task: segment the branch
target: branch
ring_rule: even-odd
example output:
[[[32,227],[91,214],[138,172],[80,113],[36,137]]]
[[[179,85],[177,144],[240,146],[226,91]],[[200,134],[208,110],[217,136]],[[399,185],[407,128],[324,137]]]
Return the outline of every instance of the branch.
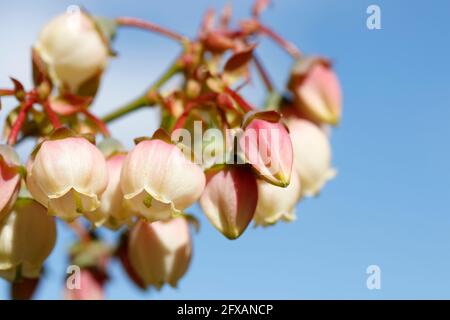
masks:
[[[10,89],[0,89],[0,97],[3,96],[11,96],[15,94],[15,91]]]
[[[16,144],[17,138],[22,127],[24,123],[28,112],[31,108],[35,102],[35,97],[31,97],[22,102],[20,110],[18,116],[11,129],[8,139],[8,145],[12,145]]]
[[[93,114],[88,110],[87,109],[83,109],[82,113],[97,126],[98,129],[100,130],[104,137],[110,137],[111,135],[109,130],[106,125],[103,121]]]
[[[267,91],[272,92],[274,88],[274,87],[270,78],[266,70],[262,64],[261,61],[258,56],[257,57],[255,53],[253,56],[253,59],[257,70],[267,90]]]
[[[266,26],[265,26],[261,24],[259,25],[261,33],[265,34],[278,44],[292,56],[293,58],[298,59],[300,58],[301,54],[300,50],[292,43],[286,40],[272,30]]]
[[[62,127],[62,125],[57,115],[53,109],[51,107],[48,100],[46,100],[41,103],[46,114],[48,118],[54,129],[57,129]]]
[[[170,30],[147,21],[141,19],[129,17],[120,17],[115,20],[121,26],[125,26],[138,28],[151,31],[165,36],[179,42],[184,42],[188,40],[185,36],[182,35]]]
[[[225,92],[231,96],[238,104],[242,109],[244,112],[248,112],[253,110],[256,108],[249,103],[239,94],[235,91],[228,87],[225,87]]]

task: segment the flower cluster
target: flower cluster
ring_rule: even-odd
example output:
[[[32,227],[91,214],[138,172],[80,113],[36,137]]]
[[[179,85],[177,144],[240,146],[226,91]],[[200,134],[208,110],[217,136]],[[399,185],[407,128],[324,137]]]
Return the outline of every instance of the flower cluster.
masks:
[[[70,262],[80,268],[74,287],[66,286],[66,299],[102,299],[104,282],[109,280],[107,269],[110,259],[118,259],[133,282],[141,288],[154,287],[160,289],[165,283],[175,287],[188,269],[193,247],[190,225],[198,226],[198,219],[185,211],[198,201],[209,222],[228,239],[238,239],[252,222],[257,226],[269,226],[281,221],[294,221],[296,204],[303,198],[315,196],[336,173],[331,164],[330,127],[338,124],[341,117],[341,94],[338,80],[328,59],[304,54],[260,21],[260,16],[269,1],[257,0],[252,8],[252,17],[231,24],[232,8],[227,5],[217,18],[213,11],[206,12],[198,35],[192,39],[149,22],[127,17],[112,19],[94,17],[82,10],[63,14],[50,21],[42,30],[32,50],[34,88],[28,90],[15,78],[11,89],[0,89],[0,96],[14,96],[20,105],[9,112],[4,130],[7,143],[0,146],[0,276],[11,281],[12,298],[30,298],[43,271],[43,265],[56,243],[56,219],[62,220],[80,236],[70,250]],[[168,70],[144,94],[100,119],[90,110],[109,59],[114,55],[111,45],[117,28],[134,27],[156,32],[180,43],[183,49]],[[136,138],[134,147],[127,151],[116,138],[112,138],[106,124],[140,108],[158,106],[161,110],[161,127],[147,137]],[[263,64],[256,55],[257,42],[262,36],[272,39],[295,60],[285,88],[275,89]],[[253,65],[267,91],[266,103],[257,109],[240,91],[253,81]],[[116,248],[106,245],[94,230],[101,227],[122,232]],[[14,148],[23,140],[35,138],[36,145],[25,164],[21,162]],[[162,86],[176,74],[184,80],[176,87],[164,92]]]

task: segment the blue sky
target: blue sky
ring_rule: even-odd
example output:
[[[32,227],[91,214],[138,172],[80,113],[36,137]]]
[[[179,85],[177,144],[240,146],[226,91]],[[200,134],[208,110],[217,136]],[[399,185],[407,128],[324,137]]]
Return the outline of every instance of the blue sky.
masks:
[[[117,264],[112,265],[112,281],[107,287],[107,298],[184,299],[208,298],[253,299],[288,299],[335,298],[339,299],[450,298],[450,212],[448,202],[450,198],[450,153],[448,143],[450,136],[450,45],[448,39],[450,3],[446,1],[380,1],[359,1],[278,0],[264,15],[264,20],[307,53],[319,53],[332,58],[342,83],[344,98],[344,114],[342,124],[332,135],[334,164],[339,171],[337,178],[327,185],[319,197],[299,203],[296,222],[265,229],[249,229],[238,241],[228,241],[212,228],[195,207],[193,211],[202,221],[201,232],[194,236],[194,258],[190,269],[176,289],[165,288],[160,292],[141,292],[132,286]],[[127,1],[126,5],[121,1],[28,1],[0,2],[0,12],[4,13],[0,22],[0,86],[6,86],[10,74],[30,84],[29,49],[42,25],[50,18],[72,4],[81,4],[94,14],[113,16],[125,15],[140,17],[193,35],[203,11],[210,6],[220,8],[226,1]],[[121,30],[114,47],[120,54],[110,65],[94,108],[100,115],[137,95],[161,73],[178,51],[178,45],[158,36],[135,30]],[[74,237],[61,223],[57,248],[50,257],[46,275],[36,297],[42,299],[60,299],[66,263],[65,251]],[[147,135],[156,128],[157,111],[144,110],[112,125],[112,132],[131,148],[133,137]],[[268,41],[262,41],[260,53],[280,89],[284,83],[291,62],[288,56]],[[382,30],[366,29],[366,8],[371,4],[380,5],[382,15]],[[367,290],[366,285],[366,268],[373,263],[381,267],[381,290]],[[248,11],[252,1],[234,1],[237,15],[244,16]],[[261,102],[261,87],[257,84],[248,97],[255,103]],[[0,279],[0,298],[6,298],[6,282]],[[24,161],[30,146],[25,145],[20,150]],[[12,107],[11,101],[5,101],[4,110]]]

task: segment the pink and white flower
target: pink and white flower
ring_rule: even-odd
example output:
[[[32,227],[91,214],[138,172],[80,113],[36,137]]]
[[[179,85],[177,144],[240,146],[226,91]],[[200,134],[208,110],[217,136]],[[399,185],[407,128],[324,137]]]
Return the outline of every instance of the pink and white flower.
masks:
[[[15,204],[13,209],[0,225],[0,276],[12,282],[18,273],[18,268],[20,268],[20,273],[23,277],[30,278],[38,278],[41,272],[42,266],[45,261],[53,249],[56,241],[56,224],[53,217],[48,216],[45,207],[44,207],[32,199],[20,198]]]
[[[306,120],[298,118],[289,118],[287,122],[289,127],[294,150],[295,160],[294,159],[295,168],[300,178],[302,190],[302,194],[306,196],[312,196],[317,195],[326,182],[331,179],[336,175],[336,171],[331,164],[331,147],[327,135],[316,125]]]
[[[300,112],[304,113],[314,121],[319,123],[323,123],[335,125],[339,123],[341,116],[341,106],[342,102],[341,91],[338,78],[327,61],[323,59],[306,58],[298,61],[293,70],[290,85],[296,99],[296,104]]]
[[[293,170],[290,183],[287,187],[281,187],[273,185],[262,180],[258,180],[258,201],[255,213],[254,220],[255,224],[258,225],[266,226],[275,224],[278,220],[289,221],[293,221],[295,218],[295,207],[301,196],[301,187],[299,178],[296,172]]]
[[[69,92],[76,93],[83,84],[97,76],[101,75],[108,62],[109,49],[93,19],[80,10],[75,12],[70,12],[57,16],[46,25],[40,33],[34,48],[45,63],[53,82],[59,87]]]
[[[64,291],[64,298],[67,300],[104,300],[104,295],[103,280],[101,276],[100,277],[93,272],[88,269],[82,269],[79,275],[79,288],[72,288],[70,289],[66,287]]]
[[[240,147],[243,151],[246,159],[253,167],[257,171],[261,178],[275,185],[282,186],[288,186],[291,174],[293,157],[292,144],[287,129],[280,120],[280,115],[273,111],[268,112],[263,112],[251,115],[244,126],[244,133],[240,140]]]
[[[201,168],[189,160],[178,147],[170,143],[157,139],[140,141],[128,154],[123,164],[121,179],[121,186],[127,205],[150,221],[166,220],[181,212],[198,200],[204,188],[205,182],[205,177]]]
[[[131,208],[125,204],[123,193],[120,184],[121,171],[126,155],[125,153],[118,153],[107,158],[106,163],[108,171],[108,185],[105,191],[101,196],[101,203],[99,208],[91,214],[89,216],[90,220],[95,222],[96,226],[104,225],[112,229],[117,229],[131,220],[135,213]]]
[[[61,139],[44,141],[37,152],[34,161],[30,162],[28,166],[27,185],[30,192],[35,199],[47,208],[50,215],[57,216],[67,221],[71,221],[85,213],[94,212],[100,205],[100,197],[107,187],[108,177],[106,162],[103,155],[94,145],[84,138],[80,137],[67,137]]]
[[[20,187],[21,176],[20,173],[20,162],[19,157],[13,148],[7,145],[0,145],[0,216],[0,221],[8,214],[12,207],[17,197]]]
[[[236,239],[244,232],[254,215],[257,204],[258,197],[256,179],[251,171],[248,167],[240,166],[230,166],[220,170],[211,170],[207,172],[207,183],[204,191],[200,199],[200,204],[205,214],[213,226],[229,239]]]
[[[192,242],[189,230],[189,224],[185,218],[180,217],[164,221],[159,221],[151,223],[142,220],[138,221],[131,231],[128,246],[129,261],[133,269],[142,281],[144,286],[153,286],[159,289],[166,283],[175,288],[179,280],[186,272],[190,264],[192,252]]]

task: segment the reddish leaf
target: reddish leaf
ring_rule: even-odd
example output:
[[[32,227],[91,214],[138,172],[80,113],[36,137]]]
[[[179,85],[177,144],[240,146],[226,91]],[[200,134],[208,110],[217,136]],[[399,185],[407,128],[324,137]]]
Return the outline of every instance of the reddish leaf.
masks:
[[[253,56],[253,50],[255,49],[256,45],[251,45],[245,49],[234,54],[229,58],[224,67],[224,71],[227,72],[232,72],[237,70],[243,67],[247,64],[249,63]]]
[[[25,91],[23,84],[18,80],[12,77],[10,77],[10,78],[14,85],[14,90],[16,94],[20,92],[24,93]]]
[[[162,128],[158,128],[154,133],[152,136],[152,139],[156,139],[161,140],[167,143],[171,144],[172,142],[170,135]]]

